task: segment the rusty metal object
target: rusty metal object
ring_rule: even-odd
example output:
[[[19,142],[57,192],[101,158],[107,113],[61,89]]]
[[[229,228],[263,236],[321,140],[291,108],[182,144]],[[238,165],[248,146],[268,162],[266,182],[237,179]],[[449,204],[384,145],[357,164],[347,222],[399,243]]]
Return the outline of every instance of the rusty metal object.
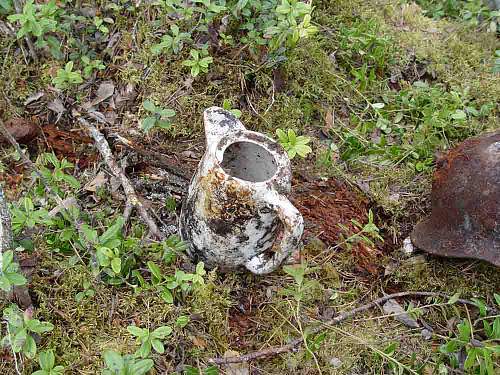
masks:
[[[204,261],[208,268],[218,267],[225,271],[243,266],[255,274],[264,274],[274,271],[284,261],[298,249],[303,229],[303,218],[286,197],[291,191],[291,173],[290,162],[283,148],[265,135],[248,130],[229,112],[217,107],[206,109],[204,114],[207,148],[189,187],[188,195],[182,207],[180,218],[180,230],[182,238],[188,243],[188,251],[193,258]]]
[[[465,258],[474,258],[488,261],[496,266],[500,266],[500,130],[474,138],[469,139],[448,152],[446,156],[439,160],[433,178],[432,197],[432,212],[430,216],[415,227],[411,235],[412,242],[418,247],[430,253],[442,256]]]

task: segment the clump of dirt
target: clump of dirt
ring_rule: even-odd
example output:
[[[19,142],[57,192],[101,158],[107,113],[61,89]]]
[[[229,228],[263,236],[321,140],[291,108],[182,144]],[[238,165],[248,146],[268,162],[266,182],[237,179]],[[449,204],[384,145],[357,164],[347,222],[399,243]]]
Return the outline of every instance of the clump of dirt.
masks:
[[[328,245],[333,246],[344,236],[349,235],[338,224],[346,226],[351,232],[358,231],[350,219],[354,219],[362,224],[366,222],[369,209],[369,201],[364,195],[345,183],[334,179],[329,179],[325,181],[304,182],[302,181],[296,181],[293,191],[291,200],[301,213],[304,218],[305,222],[304,238],[314,237],[318,238]]]

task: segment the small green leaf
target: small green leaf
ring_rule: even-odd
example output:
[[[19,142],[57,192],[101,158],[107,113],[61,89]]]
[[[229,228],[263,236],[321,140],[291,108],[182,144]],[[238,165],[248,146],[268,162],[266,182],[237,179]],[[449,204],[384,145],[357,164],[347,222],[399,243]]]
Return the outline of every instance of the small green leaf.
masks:
[[[146,342],[145,340],[137,351],[136,350],[136,355],[142,358],[144,358],[148,357],[151,352],[151,345],[152,345],[150,340],[146,340]]]
[[[121,232],[124,224],[124,217],[120,217],[115,220],[115,221],[99,238],[99,242],[103,244],[108,241],[117,238],[121,236]]]
[[[22,275],[18,273],[6,273],[5,272],[4,277],[6,277],[12,285],[21,286],[19,285],[24,285],[27,283],[27,279]]]
[[[176,320],[176,322],[175,322],[178,327],[183,328],[188,324],[190,319],[189,318],[188,316],[179,316]]]
[[[163,277],[160,268],[153,262],[148,260],[147,265],[149,269],[153,275],[158,280],[162,280]]]
[[[467,357],[464,363],[464,369],[466,370],[472,368],[472,367],[476,361],[476,356],[478,352],[478,350],[477,348],[473,348],[469,350],[467,354]]]
[[[116,257],[112,259],[111,263],[111,267],[113,271],[115,274],[119,274],[121,270],[121,259]]]
[[[44,351],[39,354],[39,362],[42,369],[45,370],[50,371],[48,370],[54,369],[53,368],[55,364],[55,358],[54,354],[52,350],[46,350],[48,351]]]
[[[12,250],[7,250],[2,256],[2,271],[4,271],[5,272],[12,263],[14,254]]]
[[[469,322],[467,321],[463,321],[463,322],[457,325],[457,327],[459,331],[459,339],[463,342],[469,342],[471,335],[471,327]]]
[[[152,336],[158,339],[164,339],[170,335],[173,331],[173,329],[169,326],[163,326],[158,328],[153,331]]]
[[[173,304],[174,301],[172,293],[166,288],[162,291],[161,295],[162,299],[167,303],[169,304]]]
[[[26,357],[32,359],[35,357],[37,349],[36,343],[31,335],[27,335],[22,350]]]
[[[150,341],[155,351],[161,354],[165,353],[164,352],[164,346],[162,342],[158,339],[154,339]]]
[[[111,350],[108,350],[103,353],[103,357],[106,364],[109,369],[109,370],[113,371],[118,372],[122,370],[124,366],[124,361],[122,357],[119,353],[116,352]]]
[[[132,334],[132,335],[140,338],[145,336],[147,335],[147,331],[146,330],[139,327],[133,325],[129,325],[127,328],[127,331]]]
[[[154,365],[154,364],[153,360],[149,359],[144,359],[138,361],[131,365],[130,369],[131,371],[130,373],[134,375],[142,375],[147,373]]]
[[[215,366],[208,366],[204,371],[204,375],[219,375],[219,371],[217,367]]]
[[[153,102],[149,100],[145,100],[143,103],[143,107],[148,111],[154,113],[156,112],[156,106]]]
[[[141,123],[141,129],[145,132],[147,133],[148,132],[155,126],[157,119],[156,117],[150,116],[152,117],[147,117],[142,120]]]

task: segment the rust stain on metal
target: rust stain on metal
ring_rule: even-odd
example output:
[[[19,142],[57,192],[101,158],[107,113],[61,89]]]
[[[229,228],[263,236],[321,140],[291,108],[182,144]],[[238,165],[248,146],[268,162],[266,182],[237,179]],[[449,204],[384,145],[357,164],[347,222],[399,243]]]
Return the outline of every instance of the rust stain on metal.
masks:
[[[432,199],[432,213],[429,217],[417,225],[411,235],[412,242],[420,248],[430,253],[442,256],[483,259],[500,267],[500,130],[475,138],[468,139],[450,151],[437,162],[436,170],[433,177]]]

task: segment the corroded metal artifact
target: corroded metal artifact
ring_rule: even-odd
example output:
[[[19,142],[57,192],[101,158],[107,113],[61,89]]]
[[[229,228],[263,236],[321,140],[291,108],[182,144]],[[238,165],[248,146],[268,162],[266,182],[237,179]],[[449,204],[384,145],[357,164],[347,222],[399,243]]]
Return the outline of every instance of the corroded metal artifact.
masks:
[[[205,131],[207,144],[206,151],[190,184],[188,195],[183,205],[180,218],[180,229],[182,238],[188,243],[188,251],[195,259],[202,260],[209,268],[218,267],[223,270],[234,269],[242,265],[255,274],[265,274],[273,271],[298,248],[303,230],[303,218],[285,196],[291,191],[291,174],[290,161],[281,146],[265,135],[248,130],[229,112],[213,106],[204,112]]]
[[[414,229],[411,235],[412,242],[418,247],[428,252],[443,256],[483,259],[500,267],[500,130],[474,138],[469,139],[448,152],[446,156],[438,161],[437,169],[434,174],[432,192],[432,212],[429,218],[419,223]]]

